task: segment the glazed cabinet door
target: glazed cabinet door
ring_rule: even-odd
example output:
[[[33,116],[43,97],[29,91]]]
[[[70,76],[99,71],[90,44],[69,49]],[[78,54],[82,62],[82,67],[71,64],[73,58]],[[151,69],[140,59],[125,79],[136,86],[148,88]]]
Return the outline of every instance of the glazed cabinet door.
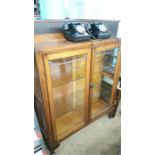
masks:
[[[46,73],[48,92],[51,115],[51,118],[53,122],[54,131],[55,135],[55,141],[59,141],[63,139],[72,133],[79,129],[85,125],[88,119],[88,98],[89,86],[90,54],[91,50],[89,49],[72,50],[51,54],[44,57],[44,60]]]
[[[113,104],[113,102],[115,95],[117,83],[119,75],[120,61],[120,49],[119,47],[115,47],[110,49],[105,49],[101,50],[101,48],[97,48],[93,49],[92,53],[91,80],[90,100],[91,104],[91,119],[92,119],[102,114],[108,110]]]

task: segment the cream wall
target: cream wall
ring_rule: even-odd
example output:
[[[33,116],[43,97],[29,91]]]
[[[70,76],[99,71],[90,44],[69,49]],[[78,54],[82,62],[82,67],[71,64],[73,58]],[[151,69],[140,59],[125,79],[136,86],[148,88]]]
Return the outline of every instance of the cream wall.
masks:
[[[71,19],[84,19],[82,18],[89,19],[96,19],[115,20],[120,20],[121,18],[121,11],[120,0],[40,0],[40,7],[41,15],[41,19],[65,19],[63,18],[68,17]],[[119,28],[118,34],[120,37],[120,30]],[[119,25],[121,26],[121,22]]]
[[[91,19],[97,19],[114,20],[121,20],[121,7],[120,3],[121,4],[119,1],[121,0],[84,0],[84,18]],[[121,36],[121,21],[119,25],[118,36]]]
[[[121,16],[120,11],[120,6],[121,8],[119,1],[120,0],[84,0],[84,18],[96,18],[100,19],[101,18],[108,19],[112,19],[116,20],[120,19]]]

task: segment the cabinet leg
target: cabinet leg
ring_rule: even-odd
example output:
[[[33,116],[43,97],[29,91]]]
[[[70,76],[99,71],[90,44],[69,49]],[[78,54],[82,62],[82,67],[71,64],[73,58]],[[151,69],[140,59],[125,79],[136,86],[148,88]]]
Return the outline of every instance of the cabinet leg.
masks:
[[[50,151],[50,155],[55,155],[55,151]]]
[[[114,106],[114,110],[112,111],[108,114],[108,117],[111,119],[115,117],[118,106],[118,104]]]
[[[59,147],[60,144],[57,142],[53,142],[52,145],[53,146],[49,149],[50,155],[57,155],[55,154],[55,150],[58,146]]]
[[[114,113],[112,112],[111,111],[108,115],[109,120],[110,119],[114,118]]]
[[[116,112],[118,108],[119,102],[121,98],[121,92],[122,91],[118,90],[117,95],[116,104],[114,106],[114,110],[108,114],[109,119],[110,118],[114,118],[116,114]]]

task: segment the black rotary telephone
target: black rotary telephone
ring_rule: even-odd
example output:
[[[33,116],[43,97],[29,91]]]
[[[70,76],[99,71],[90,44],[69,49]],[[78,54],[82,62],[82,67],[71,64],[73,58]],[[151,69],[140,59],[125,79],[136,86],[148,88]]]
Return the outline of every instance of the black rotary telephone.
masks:
[[[83,23],[75,22],[68,22],[63,25],[64,35],[66,39],[72,41],[76,42],[83,41],[87,41],[91,39],[91,38],[94,39],[108,39],[112,34],[105,25],[104,23],[100,22],[88,23],[84,25]]]
[[[89,33],[93,39],[109,39],[107,38],[111,37],[112,33],[110,33],[108,29],[105,25],[104,23],[100,22],[93,22],[95,23],[87,24],[86,28]]]
[[[86,41],[91,39],[90,35],[88,34],[85,28],[85,25],[81,23],[77,22],[69,22],[71,23],[66,23],[63,25],[64,33],[65,38],[68,40],[76,42],[82,41]]]

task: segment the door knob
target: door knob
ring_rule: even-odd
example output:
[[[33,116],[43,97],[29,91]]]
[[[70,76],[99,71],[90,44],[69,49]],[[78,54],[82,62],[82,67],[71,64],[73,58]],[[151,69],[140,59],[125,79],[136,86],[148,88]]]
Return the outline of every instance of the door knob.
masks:
[[[92,83],[90,83],[90,88],[94,88],[96,86]]]

